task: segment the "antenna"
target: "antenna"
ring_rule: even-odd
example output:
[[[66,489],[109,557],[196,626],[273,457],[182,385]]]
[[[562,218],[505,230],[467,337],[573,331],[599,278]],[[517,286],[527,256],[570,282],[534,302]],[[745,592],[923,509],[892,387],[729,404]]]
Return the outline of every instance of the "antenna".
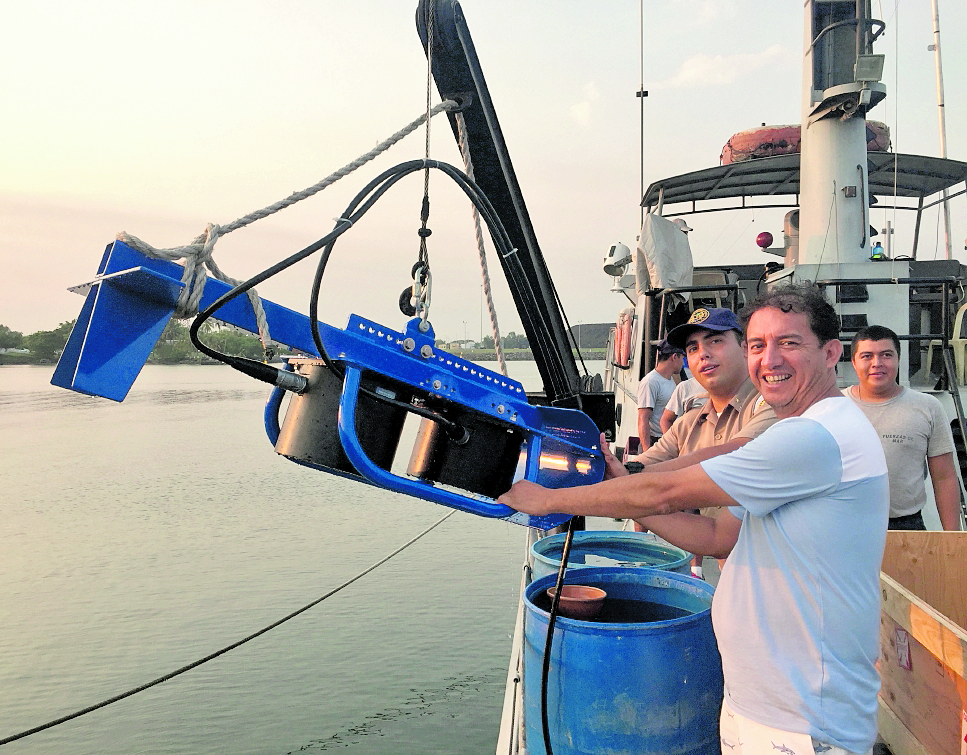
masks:
[[[940,158],[947,158],[945,116],[944,89],[943,80],[939,22],[938,0],[932,0],[933,26],[934,43],[927,48],[934,52],[938,106],[938,113],[940,144]],[[951,229],[948,200],[948,190],[944,188],[942,194],[944,219],[946,259],[952,259],[951,234]]]
[[[640,101],[640,181],[639,204],[644,195],[645,188],[644,167],[644,99],[648,96],[648,92],[644,90],[643,73],[644,44],[643,39],[644,33],[643,10],[643,0],[639,0],[639,89],[636,94]],[[643,224],[644,212],[644,207],[640,207],[640,225]]]

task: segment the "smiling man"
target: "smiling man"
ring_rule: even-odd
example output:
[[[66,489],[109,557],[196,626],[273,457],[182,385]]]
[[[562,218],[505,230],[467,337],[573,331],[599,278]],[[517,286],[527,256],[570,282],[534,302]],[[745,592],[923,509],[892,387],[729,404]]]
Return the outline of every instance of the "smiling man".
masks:
[[[936,398],[902,386],[897,382],[900,356],[900,342],[895,332],[883,326],[873,325],[860,330],[852,340],[852,361],[859,383],[844,389],[843,393],[854,400],[880,435],[889,470],[890,492],[890,530],[925,530],[922,511],[926,503],[925,470],[929,469],[937,510],[944,530],[960,530],[960,487],[955,467],[953,438],[942,406]]]
[[[737,449],[759,435],[778,420],[775,413],[762,399],[749,377],[742,341],[742,327],[734,312],[726,308],[701,308],[694,311],[688,321],[669,331],[666,342],[685,351],[694,376],[709,397],[703,406],[688,411],[673,424],[657,443],[634,459],[641,464],[652,465],[703,451],[708,455],[725,453]],[[702,555],[711,555],[696,551],[692,569],[692,574],[702,578]],[[638,530],[653,528],[656,533],[663,536],[661,522],[639,522],[635,525]],[[718,513],[716,507],[699,507],[701,515],[713,516]],[[612,464],[614,477],[626,473],[623,468]]]
[[[638,518],[656,517],[679,529],[674,542],[695,552],[730,553],[713,601],[712,616],[723,664],[726,691],[721,721],[722,743],[733,755],[773,755],[776,750],[796,755],[868,753],[875,741],[878,685],[879,577],[889,505],[886,463],[875,431],[859,409],[836,388],[835,367],[842,353],[836,312],[818,288],[790,285],[758,297],[744,312],[748,368],[753,383],[774,410],[780,421],[739,449],[694,464],[686,457],[654,467],[648,473],[624,476],[585,487],[549,490],[524,480],[518,483],[498,501],[531,514],[563,513]],[[728,509],[716,519],[684,514],[698,502]]]

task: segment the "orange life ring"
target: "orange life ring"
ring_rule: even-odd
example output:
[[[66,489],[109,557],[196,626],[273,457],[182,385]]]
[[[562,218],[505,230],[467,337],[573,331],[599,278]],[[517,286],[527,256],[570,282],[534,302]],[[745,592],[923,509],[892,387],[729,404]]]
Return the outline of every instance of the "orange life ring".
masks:
[[[728,141],[720,154],[720,164],[724,165],[772,156],[799,152],[801,144],[801,125],[782,125],[780,126],[765,126],[736,133]],[[889,128],[886,124],[876,121],[867,121],[867,151],[885,152],[891,148]]]
[[[631,351],[633,316],[632,312],[624,311],[619,314],[616,326],[614,363],[616,366],[626,368],[630,366],[631,356]]]

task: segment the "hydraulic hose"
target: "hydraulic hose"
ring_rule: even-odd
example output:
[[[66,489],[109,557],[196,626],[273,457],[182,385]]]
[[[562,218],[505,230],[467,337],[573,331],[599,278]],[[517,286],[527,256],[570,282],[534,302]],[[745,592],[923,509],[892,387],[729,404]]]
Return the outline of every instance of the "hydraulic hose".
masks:
[[[541,723],[546,755],[553,755],[549,729],[549,723],[547,707],[548,680],[554,628],[556,621],[564,579],[577,521],[577,517],[572,517],[568,523],[568,528],[562,551],[561,562],[556,580],[555,593],[552,599],[548,620],[548,624],[544,650],[541,683]]]

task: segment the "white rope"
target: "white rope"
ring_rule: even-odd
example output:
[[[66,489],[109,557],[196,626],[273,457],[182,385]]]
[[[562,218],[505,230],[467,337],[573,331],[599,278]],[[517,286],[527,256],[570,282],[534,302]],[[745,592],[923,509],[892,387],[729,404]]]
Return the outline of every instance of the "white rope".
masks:
[[[492,292],[480,217],[476,206],[472,206],[474,224],[484,289],[498,363],[502,374],[506,376],[508,372],[500,341],[500,335]],[[462,113],[458,112],[456,116],[459,137],[458,141],[468,177],[474,181],[473,167],[467,139],[466,125]]]
[[[220,237],[279,211],[316,194],[386,151],[440,112],[458,107],[458,103],[447,99],[417,118],[369,151],[315,184],[267,207],[244,216],[226,225],[208,224],[206,230],[186,246],[158,249],[138,238],[123,231],[117,234],[117,239],[150,257],[172,261],[185,259],[185,270],[182,280],[185,286],[176,305],[175,316],[182,319],[193,317],[197,313],[208,271],[219,280],[233,286],[239,283],[219,269],[212,256],[213,247]],[[247,293],[252,304],[263,346],[269,348],[270,338],[266,317],[257,293],[252,288]]]

